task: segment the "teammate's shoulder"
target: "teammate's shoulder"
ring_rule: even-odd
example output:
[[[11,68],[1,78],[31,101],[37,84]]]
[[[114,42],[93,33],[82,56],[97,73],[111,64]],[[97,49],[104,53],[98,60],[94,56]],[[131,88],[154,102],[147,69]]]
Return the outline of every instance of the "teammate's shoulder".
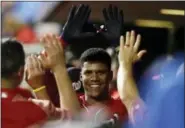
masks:
[[[7,122],[9,120],[10,120],[16,124],[18,125],[22,125],[26,127],[33,124],[40,122],[46,119],[47,118],[47,114],[38,106],[31,102],[27,101],[9,101],[3,100],[2,107],[3,112],[2,113],[3,122],[5,123],[4,126],[8,125]],[[26,122],[24,121],[27,120]]]

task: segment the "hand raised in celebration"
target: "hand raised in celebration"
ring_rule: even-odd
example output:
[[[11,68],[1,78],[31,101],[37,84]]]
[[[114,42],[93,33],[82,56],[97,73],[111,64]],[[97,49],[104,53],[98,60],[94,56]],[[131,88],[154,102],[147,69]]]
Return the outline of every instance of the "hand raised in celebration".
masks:
[[[44,78],[44,74],[45,72],[42,66],[42,65],[41,61],[37,58],[37,55],[30,55],[32,56],[28,56],[27,60],[26,58],[26,62],[25,71],[26,77],[25,77],[27,82],[33,89],[38,88],[42,86],[43,86]]]
[[[111,4],[109,7],[109,8],[106,9],[105,7],[103,10],[103,14],[105,22],[105,27],[107,28],[107,32],[104,33],[104,35],[108,38],[118,38],[122,35],[123,31],[123,26],[124,22],[123,15],[123,11],[118,9],[118,7],[114,6],[113,8]]]
[[[45,52],[45,54],[40,54],[38,58],[41,60],[43,67],[47,69],[51,69],[53,72],[57,66],[65,66],[65,61],[64,50],[62,44],[61,45],[60,40],[57,36],[53,35],[49,35],[49,34],[45,36],[41,39],[41,43],[43,43]]]
[[[133,31],[129,32],[127,32],[126,35],[126,39],[124,42],[124,38],[122,35],[120,38],[120,46],[118,58],[119,58],[119,62],[124,64],[126,66],[132,66],[132,63],[134,63],[140,60],[142,56],[146,53],[146,50],[142,50],[138,52],[139,47],[140,45],[141,39],[141,35],[137,35],[137,37],[135,36],[135,32]]]
[[[73,6],[70,11],[69,14],[68,18],[63,28],[62,36],[64,40],[68,42],[69,44],[68,40],[75,37],[83,36],[88,35],[92,35],[92,33],[82,33],[82,29],[83,27],[87,22],[90,15],[91,11],[90,7],[87,5],[85,5],[81,4],[77,9],[77,6]]]

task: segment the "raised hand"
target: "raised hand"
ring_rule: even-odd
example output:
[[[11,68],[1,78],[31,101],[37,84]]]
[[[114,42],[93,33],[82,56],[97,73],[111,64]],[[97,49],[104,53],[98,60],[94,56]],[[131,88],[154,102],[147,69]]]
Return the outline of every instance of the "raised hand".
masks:
[[[89,6],[87,5],[83,5],[83,4],[78,7],[78,8],[75,6],[72,7],[69,13],[67,21],[64,26],[63,29],[62,35],[61,35],[64,40],[68,42],[68,40],[70,40],[72,38],[86,35],[87,34],[89,33],[82,33],[82,29],[85,23],[87,23],[89,16],[91,12],[91,10]]]
[[[26,60],[25,72],[26,76],[26,80],[29,85],[34,89],[38,88],[42,86],[43,86],[44,80],[44,74],[45,72],[42,66],[42,64],[40,60],[38,59],[36,55],[30,55],[32,56],[28,56],[28,58]]]
[[[115,5],[113,8],[111,4],[108,9],[104,8],[103,10],[103,14],[105,22],[105,26],[107,30],[107,32],[104,32],[104,35],[108,38],[118,38],[122,35],[123,31],[123,26],[124,22],[123,17],[123,11],[118,9]]]
[[[73,91],[72,84],[68,75],[66,66],[65,62],[64,51],[62,44],[60,43],[60,39],[58,38],[54,35],[45,35],[41,40],[42,44],[43,43],[46,55],[42,54],[38,57],[41,61],[44,68],[51,69],[55,77],[60,98],[60,103],[61,107],[65,108],[71,111],[73,112],[71,113],[78,113],[80,108],[80,105],[75,92]]]
[[[127,32],[126,35],[126,39],[124,42],[124,38],[122,35],[120,38],[120,46],[118,58],[119,58],[119,63],[121,63],[125,65],[126,66],[132,66],[132,64],[140,60],[142,57],[146,52],[146,50],[142,50],[138,52],[139,47],[140,45],[141,39],[141,35],[137,35],[137,37],[135,36],[135,32],[133,31],[129,32]]]
[[[117,81],[117,86],[120,98],[122,102],[123,102],[127,109],[129,118],[132,122],[133,120],[133,114],[136,114],[133,112],[136,112],[135,106],[137,106],[141,107],[141,103],[143,103],[142,99],[140,98],[136,83],[133,76],[132,65],[135,62],[140,60],[142,56],[146,53],[146,50],[142,50],[138,52],[141,40],[141,36],[139,35],[136,36],[134,31],[132,31],[126,33],[126,39],[125,41],[123,36],[120,37],[120,46],[118,58],[119,60],[119,65]],[[139,112],[141,111],[136,110]]]
[[[45,54],[40,54],[38,58],[40,59],[44,68],[48,69],[55,70],[56,67],[59,66],[65,66],[65,59],[63,46],[61,45],[60,40],[57,36],[53,35],[49,35],[49,34],[45,36],[41,39],[41,43],[43,43],[45,51]]]

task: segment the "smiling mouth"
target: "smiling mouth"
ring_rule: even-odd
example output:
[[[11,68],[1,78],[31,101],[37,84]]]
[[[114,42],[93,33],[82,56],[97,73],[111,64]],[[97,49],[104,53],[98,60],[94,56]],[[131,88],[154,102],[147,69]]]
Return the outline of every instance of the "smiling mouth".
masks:
[[[95,85],[90,85],[91,88],[99,88],[101,86],[98,84],[93,84]]]

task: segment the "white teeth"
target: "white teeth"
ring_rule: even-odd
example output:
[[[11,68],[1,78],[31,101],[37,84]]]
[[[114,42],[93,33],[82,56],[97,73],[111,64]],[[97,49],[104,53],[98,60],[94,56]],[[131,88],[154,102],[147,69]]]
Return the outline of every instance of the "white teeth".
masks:
[[[90,86],[94,88],[99,87],[99,85],[92,85]]]

